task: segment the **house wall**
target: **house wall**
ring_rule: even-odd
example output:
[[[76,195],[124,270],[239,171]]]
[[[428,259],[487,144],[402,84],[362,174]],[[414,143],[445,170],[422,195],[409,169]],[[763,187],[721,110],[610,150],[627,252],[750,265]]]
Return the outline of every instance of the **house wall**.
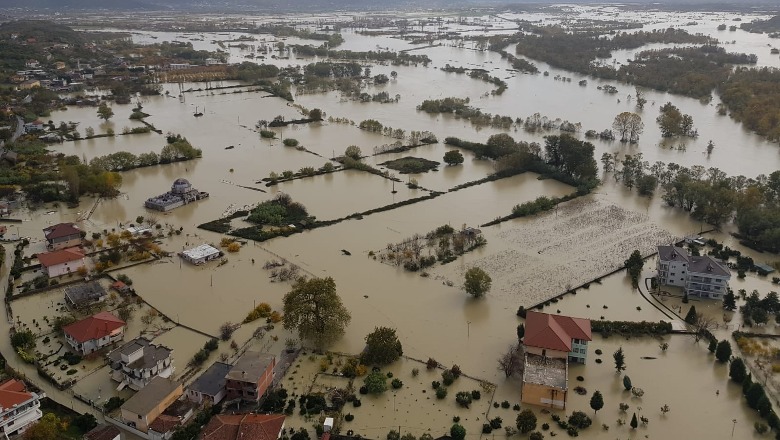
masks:
[[[8,408],[0,412],[0,437],[5,438],[14,434],[21,434],[30,426],[42,417],[42,413],[40,409],[39,400],[37,396],[33,395],[33,398],[15,408]]]
[[[124,333],[124,327],[115,330],[105,337],[98,339],[86,340],[80,347],[78,342],[69,335],[66,334],[66,339],[70,346],[76,351],[80,352],[83,356],[99,350],[104,347],[122,340]]]
[[[67,248],[71,247],[80,246],[82,242],[80,234],[76,235],[72,235],[67,237],[62,237],[53,239],[48,241],[48,247],[53,250],[58,250]]]
[[[542,349],[542,348],[526,346],[525,349],[526,353],[535,354],[541,356],[545,356],[551,358],[555,358],[566,359],[568,355],[568,352],[561,351],[548,349]]]
[[[166,396],[146,414],[142,414],[140,415],[123,408],[121,410],[122,419],[127,422],[134,422],[136,429],[145,433],[148,432],[149,425],[175,401],[184,393],[180,383],[179,386]]]
[[[565,409],[567,393],[565,390],[539,384],[523,383],[522,390],[522,395],[521,402],[523,403],[551,408],[561,409]]]
[[[689,295],[714,299],[721,299],[725,295],[730,277],[717,275],[710,273],[700,273],[694,272],[689,274],[689,278],[686,287],[686,291]]]
[[[659,284],[664,285],[669,285],[681,287],[684,287],[688,276],[688,262],[681,258],[680,259],[670,260],[663,260],[659,259],[657,265],[657,269],[659,280]]]
[[[587,347],[588,342],[584,340],[574,339],[572,341],[572,351],[568,353],[568,358],[569,362],[584,363],[586,362],[587,354]]]
[[[84,259],[67,262],[45,268],[46,272],[49,277],[54,277],[68,274],[69,273],[75,273],[80,267],[84,267],[85,265]]]

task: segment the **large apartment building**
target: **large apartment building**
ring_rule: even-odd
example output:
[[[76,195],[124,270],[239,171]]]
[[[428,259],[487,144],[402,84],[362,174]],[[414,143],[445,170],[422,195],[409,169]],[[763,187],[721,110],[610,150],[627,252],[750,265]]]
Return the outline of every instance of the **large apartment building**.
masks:
[[[675,246],[658,246],[657,276],[659,285],[668,285],[681,287],[686,295],[704,298],[721,299],[727,291],[730,272],[726,264],[710,256],[691,256],[685,249]]]

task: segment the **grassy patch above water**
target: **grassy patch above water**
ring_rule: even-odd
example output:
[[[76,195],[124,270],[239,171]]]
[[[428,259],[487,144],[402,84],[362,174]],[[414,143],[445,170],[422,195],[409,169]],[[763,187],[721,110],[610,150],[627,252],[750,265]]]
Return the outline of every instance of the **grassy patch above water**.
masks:
[[[419,173],[426,172],[437,168],[440,163],[436,161],[432,161],[427,159],[408,156],[402,158],[390,161],[384,162],[380,164],[403,174]]]

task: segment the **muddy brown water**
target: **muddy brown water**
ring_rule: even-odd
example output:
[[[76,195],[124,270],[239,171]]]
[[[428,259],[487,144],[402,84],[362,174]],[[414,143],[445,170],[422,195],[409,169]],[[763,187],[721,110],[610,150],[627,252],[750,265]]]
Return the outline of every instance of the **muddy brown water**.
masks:
[[[132,277],[139,295],[172,320],[214,335],[222,322],[239,322],[256,303],[267,302],[278,309],[290,284],[271,281],[262,264],[270,258],[287,258],[312,276],[332,276],[353,319],[344,337],[330,348],[354,354],[362,349],[365,335],[377,325],[397,327],[406,354],[423,359],[432,356],[445,365],[458,364],[468,373],[498,384],[497,399],[519,402],[519,381],[504,379],[496,369],[495,359],[515,338],[517,306],[533,304],[612,270],[635,248],[650,254],[655,246],[706,228],[655,198],[642,198],[615,183],[609,175],[595,193],[537,217],[510,221],[482,230],[489,244],[449,264],[431,269],[427,278],[369,259],[368,252],[444,224],[477,226],[510,212],[512,206],[542,195],[561,196],[574,191],[572,187],[528,173],[439,196],[435,199],[265,243],[248,243],[223,266],[191,267],[176,257],[122,271]],[[325,122],[277,129],[280,140],[262,140],[253,128],[258,119],[299,118],[299,112],[280,99],[264,97],[264,93],[221,94],[220,90],[185,93],[185,103],[178,101],[179,86],[168,84],[171,97],[141,98],[148,120],[164,132],[181,133],[203,152],[203,159],[124,172],[121,196],[100,202],[93,215],[80,226],[91,232],[127,225],[140,215],[153,215],[184,233],[161,239],[163,249],[174,251],[205,242],[219,243],[220,235],[196,229],[197,224],[220,217],[225,212],[269,199],[281,191],[304,203],[319,220],[336,218],[426,194],[397,183],[372,175],[350,170],[267,187],[254,183],[272,172],[319,166],[354,143],[366,154],[393,139],[342,124]],[[450,116],[419,113],[414,109],[424,98],[467,97],[482,110],[522,118],[535,112],[583,123],[584,129],[607,129],[616,113],[634,109],[624,98],[634,87],[590,79],[588,87],[578,87],[579,76],[538,64],[550,77],[513,74],[497,54],[445,46],[421,50],[433,59],[432,67],[372,66],[373,74],[398,71],[398,80],[369,90],[402,95],[398,104],[344,102],[338,93],[299,96],[296,103],[357,122],[370,117],[396,128],[433,131],[441,140],[450,135],[480,141],[503,130],[477,127]],[[571,376],[584,375],[586,388],[604,391],[607,403],[584,436],[673,436],[682,431],[697,439],[729,432],[736,417],[735,438],[750,438],[755,417],[739,400],[737,388],[726,384],[724,368],[714,365],[705,348],[692,350],[688,339],[673,337],[670,351],[660,358],[656,341],[612,339],[594,342],[593,348],[605,349],[604,364],[573,368]],[[644,111],[645,131],[638,146],[596,142],[596,158],[603,152],[643,153],[645,159],[718,167],[730,174],[753,176],[778,169],[778,147],[744,131],[740,125],[716,114],[714,104],[648,90],[649,105]],[[661,320],[660,313],[629,288],[626,279],[619,273],[545,310],[595,318]],[[631,403],[650,415],[650,426],[633,432],[615,425],[621,395],[609,354],[621,344],[628,348],[630,376],[648,391],[642,402]],[[116,151],[159,152],[165,142],[164,136],[152,133],[62,143],[51,149],[89,159]],[[668,100],[693,116],[701,137],[686,141],[686,151],[664,147],[654,121],[658,106]],[[25,221],[8,232],[36,239],[28,252],[42,251],[41,228],[60,221],[76,221],[95,201],[85,197],[77,209],[49,206],[15,215]],[[413,176],[424,188],[442,191],[489,174],[493,165],[466,152],[465,164],[425,174],[398,177],[405,181]],[[144,210],[142,201],[165,191],[181,176],[212,197],[165,214]],[[114,106],[116,116],[106,124],[98,119],[94,108],[75,108],[53,114],[50,120],[80,122],[79,131],[91,125],[97,132],[139,125],[127,119],[131,106]],[[206,338],[179,327],[157,338],[172,347],[178,375],[186,369],[186,363]],[[446,64],[483,67],[507,81],[509,88],[501,97],[485,96],[491,85],[435,69]],[[463,272],[476,264],[494,276],[493,290],[485,299],[473,300],[459,288]],[[736,31],[728,50],[757,52],[761,65],[775,65],[776,59],[767,60],[769,38]],[[408,48],[409,43],[390,37],[365,37],[346,31],[344,49],[371,50],[379,47]],[[366,159],[370,165],[409,155],[438,161],[449,148],[441,143]],[[78,383],[74,391],[96,400],[107,400],[111,382],[99,372]],[[661,27],[692,21],[694,14],[634,14]],[[254,345],[277,353],[291,334],[278,327]],[[27,322],[51,301],[43,297],[12,305]],[[691,29],[715,34],[723,15],[695,16],[700,25]],[[772,290],[769,281],[750,276],[734,286]],[[403,414],[409,429],[424,430],[424,412]],[[388,426],[375,416],[356,413],[361,427]],[[285,137],[293,137],[319,156],[280,145]],[[543,142],[542,134],[513,130],[508,133],[520,140]],[[259,323],[241,327],[233,337],[243,345]],[[43,385],[47,393],[68,404],[71,395]],[[599,84],[615,84],[621,92],[609,96],[595,88]],[[572,396],[569,408],[588,409],[586,397]],[[11,356],[9,362],[33,378],[36,372]],[[476,437],[482,422],[469,416],[469,436]],[[449,418],[437,415],[435,429],[438,434],[447,428]],[[673,410],[663,421],[658,408],[667,402]],[[708,159],[703,152],[709,138],[717,147]],[[279,65],[307,63],[310,59],[275,60]],[[513,420],[514,411],[500,409],[506,425]],[[552,80],[556,74],[572,77],[571,84]],[[607,10],[582,9],[581,14],[607,14]],[[206,112],[202,119],[191,116],[196,107]],[[3,353],[10,353],[7,340],[1,341]],[[611,425],[608,433],[601,432],[600,423]],[[235,186],[256,186],[266,193]],[[241,54],[231,48],[232,62]],[[206,37],[202,48],[213,47]]]

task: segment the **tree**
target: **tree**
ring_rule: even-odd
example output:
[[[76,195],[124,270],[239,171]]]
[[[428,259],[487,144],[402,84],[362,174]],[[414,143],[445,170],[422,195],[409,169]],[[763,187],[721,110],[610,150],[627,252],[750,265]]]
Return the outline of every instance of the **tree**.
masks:
[[[28,428],[24,433],[22,438],[25,440],[50,440],[59,438],[61,429],[62,423],[59,417],[52,413],[46,413],[39,421]]]
[[[104,102],[102,102],[99,106],[97,111],[97,115],[102,119],[106,121],[107,121],[114,116],[114,113],[112,109]]]
[[[466,292],[475,297],[481,297],[490,290],[492,281],[491,277],[483,270],[477,267],[473,267],[466,271],[464,278],[464,282],[463,287]]]
[[[687,324],[693,325],[696,323],[697,317],[695,306],[691,306],[684,319]]]
[[[602,394],[598,390],[593,393],[593,394],[590,400],[590,405],[592,409],[596,412],[602,408],[603,408],[604,404],[604,402]]]
[[[536,416],[533,411],[529,409],[526,409],[518,414],[516,421],[517,428],[520,432],[524,434],[534,430],[537,424],[537,420]]]
[[[318,345],[322,345],[340,337],[351,320],[351,315],[343,305],[336,291],[335,281],[331,277],[326,278],[300,279],[293,285],[292,290],[285,295],[283,301],[283,325],[285,329],[297,329],[300,340],[306,339],[314,341]]]
[[[364,383],[369,393],[374,394],[381,394],[387,390],[387,376],[378,371],[374,371],[367,376],[364,380]]]
[[[735,382],[739,384],[743,383],[747,374],[747,370],[743,360],[739,357],[735,357],[730,363],[729,370],[729,377]]]
[[[624,263],[628,273],[631,278],[633,287],[636,288],[638,287],[639,281],[644,263],[640,253],[638,250],[634,250],[628,259]]]
[[[517,332],[518,341],[521,342],[524,336],[525,331],[524,324],[519,324],[517,327],[516,334]]]
[[[539,431],[535,431],[529,434],[529,440],[542,440],[544,439],[544,435],[540,432]]]
[[[322,120],[323,116],[321,109],[317,108],[316,108],[309,111],[309,118],[318,121]]]
[[[458,150],[451,150],[444,153],[443,161],[449,165],[456,165],[460,164],[464,162],[464,157],[462,153]]]
[[[732,349],[729,341],[725,340],[721,340],[717,345],[715,353],[716,359],[722,363],[728,362],[730,358],[732,353]]]
[[[643,124],[639,115],[632,112],[622,112],[615,117],[612,125],[613,129],[621,134],[621,142],[636,142],[643,130]]]
[[[625,375],[622,380],[624,388],[626,391],[630,391],[632,388],[632,382],[629,376],[627,375]]]
[[[717,340],[713,339],[710,339],[708,346],[708,351],[711,353],[715,353],[715,352],[717,348]]]
[[[644,125],[639,115],[635,113],[631,113],[628,120],[628,125],[627,125],[629,137],[629,142],[634,143],[638,142],[639,136],[643,133]]]
[[[520,353],[520,345],[511,344],[508,349],[498,360],[498,369],[504,373],[506,377],[511,377],[514,373],[522,371],[523,365],[522,357]]]
[[[347,147],[344,154],[347,157],[355,160],[359,160],[362,158],[362,154],[361,150],[358,146],[354,145],[350,145],[352,146]]]
[[[670,408],[668,404],[664,404],[661,408],[661,411],[663,415],[666,415],[670,410]]]
[[[732,289],[729,288],[724,296],[723,301],[723,307],[725,310],[734,311],[737,307],[736,302],[736,298]]]
[[[711,331],[718,325],[713,318],[707,318],[700,314],[696,314],[695,318],[690,335],[694,340],[697,344],[702,338],[711,338]]]
[[[636,414],[637,413],[633,413],[632,419],[630,423],[630,425],[632,429],[636,429],[638,426],[638,420]]]
[[[621,345],[618,350],[613,353],[613,357],[615,364],[616,371],[619,373],[625,370],[626,368],[625,360],[625,356]]]
[[[94,415],[89,413],[85,413],[78,416],[73,419],[72,424],[79,429],[82,433],[86,433],[96,427],[98,423]]]
[[[454,440],[464,440],[466,435],[466,431],[465,429],[462,425],[455,423],[457,424],[453,424],[450,430],[450,436]]]
[[[366,347],[362,355],[362,360],[364,364],[390,364],[399,358],[403,353],[402,346],[396,334],[396,330],[388,327],[376,327],[375,330],[366,336]]]

